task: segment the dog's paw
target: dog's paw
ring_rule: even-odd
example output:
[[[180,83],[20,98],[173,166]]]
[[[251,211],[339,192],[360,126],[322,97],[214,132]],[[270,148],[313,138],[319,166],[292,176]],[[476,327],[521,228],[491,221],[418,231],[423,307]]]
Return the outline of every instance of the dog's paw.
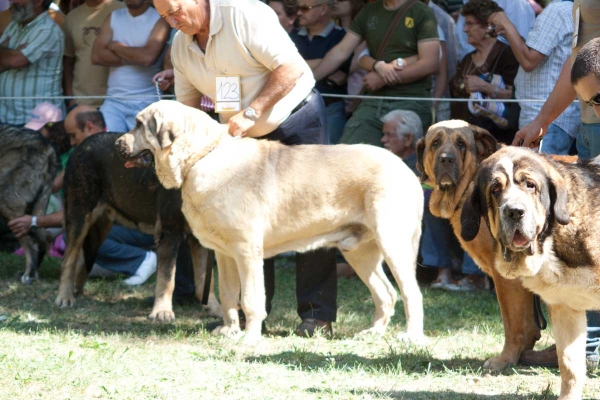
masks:
[[[75,297],[73,296],[63,296],[59,295],[56,299],[54,303],[57,306],[63,308],[69,307],[73,307],[75,303]]]
[[[504,369],[515,364],[515,363],[500,356],[495,356],[490,358],[486,361],[485,362],[483,366],[484,369],[489,369],[497,371],[503,370]]]
[[[242,335],[242,331],[238,325],[234,326],[229,326],[221,325],[214,329],[212,332],[213,335],[217,335],[224,336],[232,338],[236,338],[241,336]]]
[[[22,283],[27,285],[32,284],[36,279],[37,281],[37,275],[31,276],[24,274],[22,274],[20,280]]]
[[[400,341],[405,342],[416,345],[425,345],[426,343],[426,338],[424,334],[422,333],[412,333],[404,332],[399,334],[395,337]]]
[[[219,318],[223,319],[223,315],[221,306],[218,301],[211,302],[209,298],[209,301],[207,305],[203,306],[204,309],[207,310],[208,315],[212,317]]]
[[[373,327],[363,330],[356,334],[355,338],[363,338],[375,336],[382,336],[386,333],[386,328],[382,327]]]
[[[173,311],[171,310],[158,310],[154,311],[154,309],[149,316],[149,320],[150,319],[157,322],[164,323],[169,323],[174,321],[175,319],[175,315]]]
[[[251,346],[258,344],[258,343],[262,337],[260,333],[256,334],[252,334],[246,333],[243,338],[242,342],[244,345]]]

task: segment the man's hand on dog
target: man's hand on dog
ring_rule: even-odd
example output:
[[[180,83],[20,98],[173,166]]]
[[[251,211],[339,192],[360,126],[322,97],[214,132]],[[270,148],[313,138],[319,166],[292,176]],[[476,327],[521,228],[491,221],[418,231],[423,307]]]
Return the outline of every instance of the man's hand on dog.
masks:
[[[20,238],[27,234],[30,230],[31,226],[32,216],[30,215],[25,215],[14,219],[8,222],[8,226],[16,238]]]
[[[256,122],[243,116],[244,111],[241,111],[230,118],[228,122],[229,130],[229,134],[232,136],[237,137],[241,136],[242,137],[246,136],[248,130],[252,128]]]

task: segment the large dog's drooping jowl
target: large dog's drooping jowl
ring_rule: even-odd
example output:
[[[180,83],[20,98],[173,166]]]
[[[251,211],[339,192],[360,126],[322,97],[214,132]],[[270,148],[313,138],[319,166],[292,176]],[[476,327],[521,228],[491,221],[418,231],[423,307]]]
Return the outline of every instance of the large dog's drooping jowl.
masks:
[[[585,349],[586,339],[586,310],[600,309],[600,204],[600,158],[572,163],[556,160],[524,148],[508,147],[500,150],[483,162],[475,179],[476,185],[470,199],[464,203],[463,216],[470,215],[462,220],[462,235],[465,240],[472,240],[482,230],[481,221],[485,221],[497,243],[494,252],[495,268],[504,277],[521,282],[527,288],[540,295],[550,310],[562,382],[560,399],[581,399],[586,373]]]
[[[422,296],[416,280],[416,260],[421,232],[423,193],[417,178],[401,160],[388,151],[367,145],[344,146],[309,145],[287,146],[277,142],[249,138],[235,139],[230,136],[226,125],[219,124],[201,111],[171,101],[161,101],[148,107],[138,114],[136,127],[117,141],[117,147],[124,158],[135,163],[154,161],[158,178],[165,187],[181,188],[184,214],[194,234],[207,247],[215,249],[219,271],[219,285],[225,325],[217,331],[223,334],[237,334],[239,330],[238,307],[240,303],[246,317],[246,343],[252,343],[260,338],[262,321],[266,318],[262,259],[287,251],[307,251],[320,247],[338,247],[371,292],[375,305],[375,313],[371,328],[366,331],[383,334],[394,312],[397,293],[384,273],[381,263],[385,258],[401,290],[406,317],[408,338],[420,341],[423,337],[423,319]]]
[[[52,183],[60,165],[55,151],[49,141],[44,138],[39,132],[24,128],[18,128],[6,125],[0,125],[0,217],[6,222],[24,215],[44,215],[52,190]],[[34,228],[18,240],[24,250],[26,259],[26,268],[20,280],[24,283],[32,283],[38,276],[38,269],[47,250],[47,243],[44,229]]]
[[[504,347],[500,355],[492,357],[484,363],[484,367],[497,370],[516,364],[522,351],[531,348],[540,337],[540,330],[535,326],[533,312],[533,295],[517,280],[510,280],[502,276],[494,266],[494,240],[485,224],[470,241],[465,241],[461,235],[461,218],[480,218],[462,210],[463,204],[473,191],[473,179],[482,161],[497,150],[498,146],[494,137],[485,130],[459,120],[441,122],[430,127],[424,139],[420,140],[417,146],[418,166],[422,174],[422,181],[427,182],[433,187],[430,203],[430,209],[433,215],[450,220],[454,231],[462,246],[484,272],[493,278],[502,316],[505,335]]]

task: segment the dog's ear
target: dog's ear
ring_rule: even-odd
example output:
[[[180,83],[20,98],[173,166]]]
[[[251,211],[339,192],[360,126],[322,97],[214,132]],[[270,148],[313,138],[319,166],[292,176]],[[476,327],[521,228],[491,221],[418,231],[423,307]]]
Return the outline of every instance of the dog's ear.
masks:
[[[498,142],[491,133],[484,129],[475,125],[471,125],[468,127],[472,130],[477,150],[479,162],[481,162],[495,152],[498,148]]]
[[[461,212],[461,237],[468,242],[473,240],[478,234],[480,227],[481,218],[487,213],[487,203],[485,200],[484,195],[481,191],[478,184],[478,177],[476,177],[474,181],[472,193],[463,205]]]
[[[425,171],[424,164],[424,160],[425,142],[425,138],[421,138],[417,143],[416,148],[417,158],[417,162],[416,166],[418,171],[420,174],[420,179],[421,183],[426,182],[429,178]]]
[[[147,126],[151,133],[155,134],[160,145],[162,149],[166,148],[172,145],[172,144],[175,139],[173,131],[171,124],[167,123],[160,123],[161,117],[156,118],[156,114],[155,114],[148,118]]]
[[[570,214],[567,208],[568,194],[567,186],[564,179],[551,163],[547,168],[550,202],[554,215],[556,221],[562,225],[567,225],[570,221]]]

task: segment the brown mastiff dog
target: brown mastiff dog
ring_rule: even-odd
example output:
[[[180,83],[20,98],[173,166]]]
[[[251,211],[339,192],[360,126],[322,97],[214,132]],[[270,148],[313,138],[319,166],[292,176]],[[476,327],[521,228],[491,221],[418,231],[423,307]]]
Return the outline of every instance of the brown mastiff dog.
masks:
[[[461,217],[463,205],[474,189],[473,180],[481,162],[497,150],[498,146],[494,137],[485,130],[459,120],[452,120],[438,123],[430,127],[425,137],[417,145],[418,162],[417,166],[421,172],[421,180],[430,184],[433,188],[430,200],[430,209],[433,215],[450,220],[454,231],[462,246],[481,269],[493,279],[500,307],[505,334],[504,346],[500,355],[492,357],[484,363],[484,368],[498,370],[516,364],[522,351],[531,348],[540,337],[540,332],[534,323],[533,308],[533,294],[522,286],[520,281],[503,277],[494,266],[494,239],[484,223],[472,241],[465,241],[461,235]]]
[[[477,238],[483,230],[488,235],[488,229],[480,229],[486,225],[497,242],[494,248],[495,268],[502,276],[520,283],[541,297],[550,308],[561,376],[561,391],[559,399],[581,399],[586,373],[585,349],[586,339],[586,309],[600,309],[600,249],[598,242],[600,231],[600,157],[573,164],[543,156],[523,148],[507,147],[498,151],[483,162],[475,178],[475,186],[470,199],[464,203],[462,218],[462,238],[467,241]],[[483,217],[485,224],[480,224]]]

